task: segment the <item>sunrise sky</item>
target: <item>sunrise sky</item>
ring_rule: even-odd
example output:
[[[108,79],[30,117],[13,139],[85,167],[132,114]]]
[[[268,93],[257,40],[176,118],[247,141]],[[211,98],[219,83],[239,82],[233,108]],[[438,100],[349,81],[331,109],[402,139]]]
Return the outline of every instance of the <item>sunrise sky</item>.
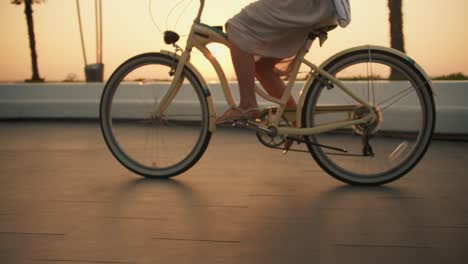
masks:
[[[468,20],[466,14],[468,4],[467,0],[406,0],[403,7],[407,53],[412,57],[432,76],[461,72],[468,75],[468,29]],[[75,0],[47,0],[44,4],[33,5],[40,76],[48,81],[60,81],[65,79],[68,74],[77,74],[79,79],[84,80],[84,64],[81,46]],[[103,0],[104,38],[103,60],[105,65],[105,79],[107,79],[115,68],[129,57],[142,53],[172,48],[163,44],[162,35],[153,24],[149,12],[149,0]],[[320,48],[316,45],[306,57],[318,64],[335,53],[346,48],[364,44],[372,44],[389,46],[389,32],[387,0],[352,0],[352,24],[345,29],[338,29],[330,33],[329,38],[324,47]],[[21,81],[31,77],[30,55],[24,7],[10,4],[11,0],[3,0],[0,4],[0,33],[2,37],[0,44],[0,81]],[[202,22],[213,25],[223,25],[226,20],[241,10],[241,8],[254,0],[206,0],[206,7]],[[84,26],[88,63],[96,62],[94,14],[94,0],[80,0]],[[168,28],[173,30],[183,8],[179,8],[167,19],[168,12],[179,1],[175,0],[153,0],[153,14],[159,26],[164,30]],[[193,0],[180,18],[175,29],[182,35],[187,33],[198,7],[199,1]],[[220,62],[224,64],[229,78],[234,77],[228,51],[222,47],[212,47]],[[214,73],[203,60],[199,52],[195,52],[192,58],[209,80],[214,80]],[[191,1],[187,0],[182,7]]]

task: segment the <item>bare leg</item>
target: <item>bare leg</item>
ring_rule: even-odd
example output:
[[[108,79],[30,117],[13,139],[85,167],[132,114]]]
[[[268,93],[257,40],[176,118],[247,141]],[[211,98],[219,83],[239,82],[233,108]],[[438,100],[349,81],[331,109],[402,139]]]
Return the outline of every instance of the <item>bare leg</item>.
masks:
[[[255,93],[255,62],[253,56],[243,51],[233,44],[232,43],[231,52],[232,62],[237,76],[240,94],[240,101],[238,107],[229,109],[217,119],[216,123],[221,124],[242,118],[254,119],[260,116],[260,112],[257,108],[258,106]]]
[[[266,91],[272,96],[279,98],[283,96],[286,86],[279,76],[274,72],[274,66],[282,59],[268,58],[262,58],[255,64],[256,68],[256,77]],[[285,139],[283,147],[283,154],[287,153],[293,144],[293,140]],[[291,96],[286,105],[286,107],[296,109],[297,105],[293,97]],[[292,121],[292,125],[295,127],[297,122]]]
[[[240,99],[239,108],[243,109],[247,109],[251,108],[258,107],[257,101],[256,99],[254,85],[255,87],[255,62],[253,56],[243,51],[233,44],[231,48],[231,56],[233,64],[237,77],[239,86],[240,94]]]
[[[261,58],[255,65],[256,73],[256,77],[266,91],[272,96],[277,98],[281,98],[286,88],[286,86],[279,76],[273,71],[275,66],[281,59],[269,58]],[[297,105],[292,95],[286,106],[290,108],[296,108]]]

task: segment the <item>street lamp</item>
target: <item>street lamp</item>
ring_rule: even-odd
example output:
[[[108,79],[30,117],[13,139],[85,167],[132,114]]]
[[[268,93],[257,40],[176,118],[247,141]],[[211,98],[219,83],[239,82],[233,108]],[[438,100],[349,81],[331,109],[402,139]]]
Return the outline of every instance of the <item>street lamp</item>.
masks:
[[[102,15],[102,0],[95,0],[95,13],[96,35],[96,63],[92,64],[88,64],[87,59],[83,33],[79,0],[76,0],[77,11],[78,15],[78,20],[80,32],[81,42],[83,55],[85,66],[85,74],[87,82],[103,82],[103,77],[104,65],[102,62],[102,57],[103,53],[102,50],[103,46]]]

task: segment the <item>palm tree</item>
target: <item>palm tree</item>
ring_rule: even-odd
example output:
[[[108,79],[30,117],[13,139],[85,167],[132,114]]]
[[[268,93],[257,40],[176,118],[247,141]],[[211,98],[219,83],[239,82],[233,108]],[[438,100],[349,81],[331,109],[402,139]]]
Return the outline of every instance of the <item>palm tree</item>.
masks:
[[[390,12],[389,16],[390,28],[390,35],[391,47],[405,53],[405,47],[403,29],[403,23],[402,4],[403,0],[388,0],[388,5]],[[390,77],[390,79],[400,79],[401,74],[392,70]]]
[[[20,5],[24,3],[25,7],[24,11],[26,16],[28,31],[30,47],[31,52],[32,72],[32,78],[25,81],[38,82],[42,82],[45,80],[39,77],[39,73],[37,59],[36,45],[34,29],[32,4],[44,2],[46,0],[11,0],[11,4]]]

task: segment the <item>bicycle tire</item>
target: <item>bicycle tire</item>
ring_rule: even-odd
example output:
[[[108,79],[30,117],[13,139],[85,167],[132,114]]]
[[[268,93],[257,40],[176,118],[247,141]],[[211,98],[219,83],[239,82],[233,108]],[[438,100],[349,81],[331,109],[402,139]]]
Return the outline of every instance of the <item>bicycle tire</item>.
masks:
[[[107,146],[115,158],[125,167],[131,171],[148,178],[166,178],[178,175],[188,170],[200,159],[207,147],[211,137],[209,129],[209,110],[205,91],[194,73],[187,66],[183,70],[182,76],[189,82],[184,83],[184,93],[192,95],[190,100],[195,101],[191,110],[187,109],[187,114],[178,113],[159,117],[148,117],[148,109],[158,103],[160,93],[164,94],[164,87],[169,87],[170,81],[164,85],[158,85],[158,81],[173,76],[165,70],[173,69],[179,61],[175,58],[161,53],[146,53],[131,58],[118,67],[107,82],[101,96],[100,107],[100,123],[102,134]],[[149,78],[129,83],[128,78],[140,75],[144,76],[149,75],[156,79]],[[135,93],[141,93],[140,98],[135,98]],[[172,107],[180,112],[182,107]],[[188,143],[188,138],[194,141]],[[181,146],[185,149],[178,150]],[[158,97],[154,96],[157,91]],[[180,102],[185,102],[186,98]],[[173,159],[170,154],[174,155]]]
[[[368,98],[374,97],[374,104],[378,106],[377,101],[376,86],[380,86],[378,92],[383,94],[390,93],[395,97],[402,97],[397,99],[391,98],[393,104],[380,111],[379,124],[363,128],[359,126],[345,129],[335,132],[309,136],[308,139],[313,143],[343,147],[339,144],[342,144],[358,150],[360,140],[362,140],[361,146],[362,150],[358,155],[337,153],[312,144],[307,144],[310,153],[319,166],[330,175],[343,182],[354,185],[381,185],[397,180],[415,167],[424,155],[430,144],[435,124],[435,107],[430,83],[422,72],[415,66],[415,62],[407,57],[400,56],[394,53],[378,49],[370,48],[345,52],[322,67],[325,71],[335,76],[355,70],[363,63],[367,64],[368,78],[369,76],[369,64],[371,64],[370,78],[367,82]],[[322,119],[317,111],[322,103],[329,99],[330,90],[336,93],[338,88],[323,83],[323,76],[318,76],[312,83],[305,100],[302,116],[304,127],[312,127]],[[378,64],[378,68],[390,68],[391,77],[394,71],[398,73],[401,79],[394,81],[389,79],[373,80],[378,78],[372,74],[372,63]],[[414,100],[420,104],[413,109],[407,107],[399,106],[405,101]],[[407,81],[412,86],[407,88],[391,88],[398,85],[405,87]],[[419,118],[415,124],[410,125],[410,113],[412,118]],[[402,119],[397,121],[392,125],[385,124],[396,120],[392,115]],[[407,111],[408,115],[398,116],[399,112]],[[384,121],[386,116],[390,115],[389,122]],[[373,145],[379,149],[374,153]],[[354,117],[360,114],[355,113],[350,115]],[[421,113],[412,114],[419,109]],[[345,99],[333,99],[339,101],[345,101]],[[403,129],[403,124],[409,127]],[[373,88],[369,89],[371,82]],[[421,127],[417,127],[419,121]]]

